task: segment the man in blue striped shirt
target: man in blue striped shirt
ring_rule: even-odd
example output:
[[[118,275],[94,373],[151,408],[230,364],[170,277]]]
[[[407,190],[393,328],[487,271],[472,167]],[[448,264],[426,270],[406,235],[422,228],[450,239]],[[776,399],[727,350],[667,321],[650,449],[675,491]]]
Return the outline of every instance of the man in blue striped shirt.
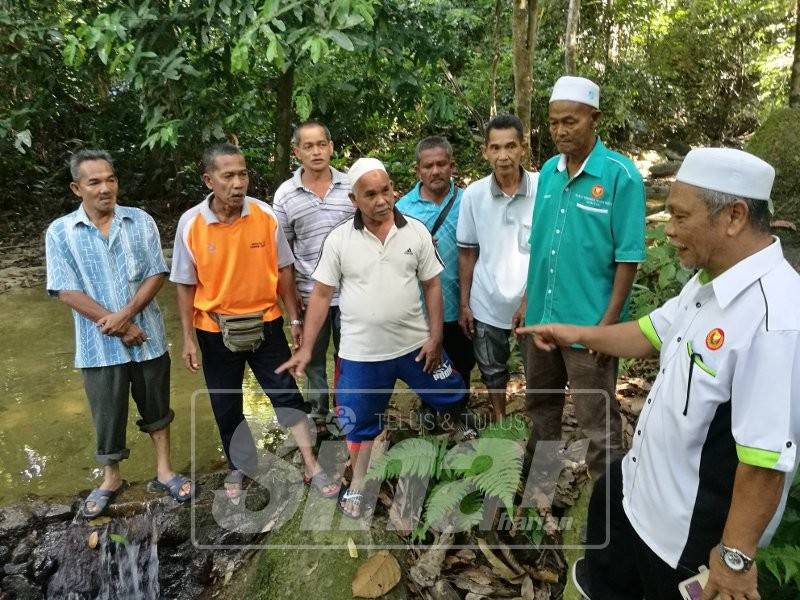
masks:
[[[97,517],[126,485],[120,474],[119,462],[129,457],[126,439],[129,392],[133,395],[141,418],[136,424],[153,439],[157,463],[156,477],[149,484],[151,489],[170,493],[176,500],[185,501],[192,496],[192,484],[187,478],[172,471],[169,456],[169,425],[175,416],[169,405],[169,375],[170,363],[163,320],[155,298],[168,270],[162,254],[158,230],[152,218],[141,209],[116,205],[118,183],[110,154],[100,150],[82,150],[71,157],[72,192],[82,200],[77,210],[54,221],[46,232],[47,290],[73,309],[76,345],[75,366],[81,370],[93,418],[97,441],[95,458],[104,468],[104,482],[84,501],[81,511],[87,518]]]

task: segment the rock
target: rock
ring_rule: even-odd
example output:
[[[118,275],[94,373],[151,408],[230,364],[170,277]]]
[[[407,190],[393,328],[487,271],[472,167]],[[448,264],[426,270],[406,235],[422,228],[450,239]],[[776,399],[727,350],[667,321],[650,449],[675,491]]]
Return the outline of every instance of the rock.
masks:
[[[202,551],[197,551],[197,553],[192,557],[190,569],[193,577],[198,583],[205,584],[210,583],[214,564],[213,556],[210,552]]]
[[[46,555],[42,557],[35,558],[32,564],[33,570],[33,578],[36,583],[43,586],[56,571],[59,563],[52,557]]]
[[[24,538],[15,548],[11,556],[11,562],[16,563],[22,563],[26,562],[36,545],[38,538],[38,533],[34,530]]]
[[[653,177],[669,177],[675,175],[678,171],[681,165],[681,161],[668,161],[656,164],[650,167],[650,175]]]
[[[664,153],[666,157],[670,160],[678,161],[682,161],[685,155],[670,149],[666,149]]]
[[[0,564],[6,564],[9,560],[11,555],[11,551],[8,546],[0,545]]]
[[[26,572],[27,568],[27,563],[6,563],[3,568],[4,575],[10,576],[22,574]]]
[[[31,512],[24,507],[19,505],[15,505],[0,509],[0,539],[6,538],[23,531],[28,525],[32,517]]]
[[[11,597],[20,600],[42,600],[44,597],[40,590],[24,577],[21,575],[13,575],[3,579],[2,584],[3,590],[10,593]]]
[[[692,147],[684,142],[676,139],[672,139],[667,142],[666,147],[667,149],[672,151],[683,157],[691,151]]]
[[[73,512],[71,506],[64,504],[54,504],[49,507],[43,518],[46,523],[67,520],[72,518]]]

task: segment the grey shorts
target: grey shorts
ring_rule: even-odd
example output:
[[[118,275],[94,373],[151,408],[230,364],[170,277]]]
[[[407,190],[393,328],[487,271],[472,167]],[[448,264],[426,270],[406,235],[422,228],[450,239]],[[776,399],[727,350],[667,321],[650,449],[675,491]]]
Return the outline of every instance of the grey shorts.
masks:
[[[134,398],[140,417],[137,424],[142,432],[151,433],[166,428],[174,418],[174,413],[170,408],[170,356],[167,352],[158,358],[139,363],[133,362],[117,365],[82,369],[83,380],[93,419],[96,436],[96,449],[95,458],[100,464],[109,465],[128,458],[130,452],[126,445],[126,429],[128,417],[129,395]]]
[[[475,320],[474,325],[473,345],[475,358],[480,371],[482,380],[488,389],[502,389],[506,387],[510,378],[508,363],[511,352],[511,346],[510,342],[511,330],[500,328]]]

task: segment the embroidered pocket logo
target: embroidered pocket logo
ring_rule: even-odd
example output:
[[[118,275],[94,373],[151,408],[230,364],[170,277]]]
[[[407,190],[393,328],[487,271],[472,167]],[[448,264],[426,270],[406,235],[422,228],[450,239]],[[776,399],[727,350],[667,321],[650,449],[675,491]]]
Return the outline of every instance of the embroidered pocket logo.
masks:
[[[603,186],[598,184],[593,187],[591,191],[593,198],[597,199],[601,198],[604,194],[604,188]]]
[[[724,331],[719,328],[715,328],[710,331],[707,335],[705,341],[707,348],[713,351],[718,350],[724,344],[725,336]]]

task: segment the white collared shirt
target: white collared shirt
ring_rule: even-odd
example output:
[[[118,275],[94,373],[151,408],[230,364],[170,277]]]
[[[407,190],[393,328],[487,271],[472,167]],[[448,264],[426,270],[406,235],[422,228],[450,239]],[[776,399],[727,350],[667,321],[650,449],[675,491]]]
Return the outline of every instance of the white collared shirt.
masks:
[[[637,423],[631,449],[623,460],[624,509],[637,533],[659,557],[672,567],[693,562],[688,558],[698,551],[696,541],[717,531],[721,537],[730,504],[736,468],[740,462],[788,473],[781,504],[761,541],[767,544],[780,520],[798,460],[797,449],[800,438],[800,277],[785,259],[778,238],[770,246],[746,258],[709,282],[706,273],[699,273],[688,282],[679,295],[639,321],[642,331],[660,352],[660,370]]]

